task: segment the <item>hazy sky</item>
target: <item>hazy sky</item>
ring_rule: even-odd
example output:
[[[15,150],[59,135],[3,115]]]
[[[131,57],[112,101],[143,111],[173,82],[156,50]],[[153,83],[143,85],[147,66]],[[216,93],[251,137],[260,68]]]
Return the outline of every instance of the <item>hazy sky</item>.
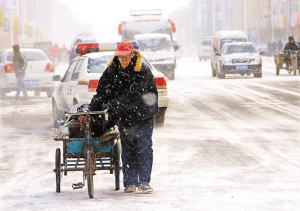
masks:
[[[153,9],[162,9],[163,16],[168,17],[171,11],[177,8],[186,6],[191,0],[105,0],[60,0],[61,4],[67,5],[74,14],[77,15],[79,20],[85,22],[90,22],[94,25],[95,35],[94,35],[98,42],[103,42],[120,41],[121,38],[118,34],[118,27],[119,23],[129,18],[130,16],[130,10]]]

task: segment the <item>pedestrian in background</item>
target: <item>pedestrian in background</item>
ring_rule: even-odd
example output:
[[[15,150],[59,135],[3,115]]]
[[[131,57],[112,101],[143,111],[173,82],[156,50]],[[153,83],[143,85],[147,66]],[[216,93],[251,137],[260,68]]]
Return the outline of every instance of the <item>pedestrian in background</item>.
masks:
[[[105,71],[103,73],[99,81],[97,89],[97,94],[93,97],[89,106],[89,110],[93,111],[109,109],[107,111],[113,120],[117,121],[119,126],[122,150],[122,160],[124,189],[125,193],[135,192],[137,186],[139,191],[146,193],[153,192],[153,188],[149,186],[153,160],[152,137],[154,122],[153,118],[158,110],[158,94],[153,74],[147,65],[142,62],[142,56],[138,50],[133,50],[133,45],[127,41],[123,41],[119,43],[117,52]]]
[[[81,54],[77,54],[75,51],[77,46],[77,44],[82,43],[82,40],[81,39],[77,39],[76,42],[76,43],[71,50],[70,54],[69,63],[70,65],[72,61],[75,57],[82,55]]]
[[[62,51],[59,47],[57,43],[56,42],[54,46],[51,50],[51,52],[53,59],[53,64],[55,68],[57,68],[59,61],[60,63],[59,59]]]
[[[26,89],[24,82],[25,72],[25,70],[27,66],[27,61],[25,57],[21,54],[19,45],[14,45],[13,48],[14,55],[13,58],[13,67],[17,80],[17,92],[15,96],[15,99],[18,100],[21,90],[23,93],[23,98],[21,99],[27,100],[28,98],[28,97]]]

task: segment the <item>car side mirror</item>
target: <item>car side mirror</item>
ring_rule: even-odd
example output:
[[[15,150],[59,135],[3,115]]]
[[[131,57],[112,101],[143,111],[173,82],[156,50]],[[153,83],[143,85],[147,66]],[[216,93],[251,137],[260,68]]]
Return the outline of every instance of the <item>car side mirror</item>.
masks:
[[[179,50],[179,46],[174,46],[174,51],[178,51]]]
[[[216,56],[220,56],[222,55],[218,52],[216,52],[215,54]]]
[[[262,55],[264,54],[266,54],[262,51],[258,53]]]
[[[59,75],[55,75],[52,77],[52,81],[61,81],[61,76]]]

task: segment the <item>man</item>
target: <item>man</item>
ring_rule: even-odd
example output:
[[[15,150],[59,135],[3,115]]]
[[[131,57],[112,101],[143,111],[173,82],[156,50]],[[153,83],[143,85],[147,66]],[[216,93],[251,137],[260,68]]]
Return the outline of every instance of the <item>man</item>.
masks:
[[[27,100],[28,98],[28,97],[25,85],[24,83],[25,71],[27,64],[26,58],[20,53],[20,46],[18,45],[14,45],[13,48],[14,55],[13,58],[13,66],[17,80],[17,92],[15,96],[16,101],[17,100],[19,99],[20,91],[23,91],[23,98],[21,99]]]
[[[77,54],[75,51],[77,46],[77,44],[82,43],[82,40],[81,39],[77,39],[76,42],[76,43],[71,50],[70,54],[69,63],[70,65],[72,61],[75,57],[82,55],[81,54]]]
[[[290,61],[290,56],[291,56],[289,52],[288,52],[289,50],[294,51],[300,50],[298,45],[295,42],[293,37],[291,36],[289,37],[289,41],[285,46],[283,52],[285,53],[289,53],[286,56],[285,60],[287,67],[290,65],[291,59]],[[300,59],[298,56],[298,64],[299,66]]]
[[[284,50],[284,52],[288,50],[294,51],[299,50],[299,46],[295,43],[294,39],[291,35],[289,38],[289,42],[285,45]]]
[[[152,73],[148,66],[142,62],[142,56],[138,50],[133,50],[133,45],[127,41],[123,41],[118,44],[118,49],[114,57],[101,77],[97,89],[97,94],[93,97],[89,106],[89,110],[93,111],[106,109],[112,119],[118,121],[122,148],[122,159],[124,187],[125,193],[135,192],[137,188],[144,193],[148,193],[153,192],[153,188],[149,186],[153,160],[152,140],[153,126],[154,125],[153,116],[158,112],[158,95],[155,81]]]

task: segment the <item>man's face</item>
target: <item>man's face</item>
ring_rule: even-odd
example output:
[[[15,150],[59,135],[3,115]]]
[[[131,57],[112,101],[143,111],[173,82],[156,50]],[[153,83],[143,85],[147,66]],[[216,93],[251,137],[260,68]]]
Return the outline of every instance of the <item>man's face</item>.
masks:
[[[291,38],[290,43],[293,44],[294,42],[293,38],[292,40]]]
[[[121,64],[123,68],[126,68],[130,63],[133,56],[133,53],[128,54],[130,55],[124,56],[120,56],[118,57]]]

